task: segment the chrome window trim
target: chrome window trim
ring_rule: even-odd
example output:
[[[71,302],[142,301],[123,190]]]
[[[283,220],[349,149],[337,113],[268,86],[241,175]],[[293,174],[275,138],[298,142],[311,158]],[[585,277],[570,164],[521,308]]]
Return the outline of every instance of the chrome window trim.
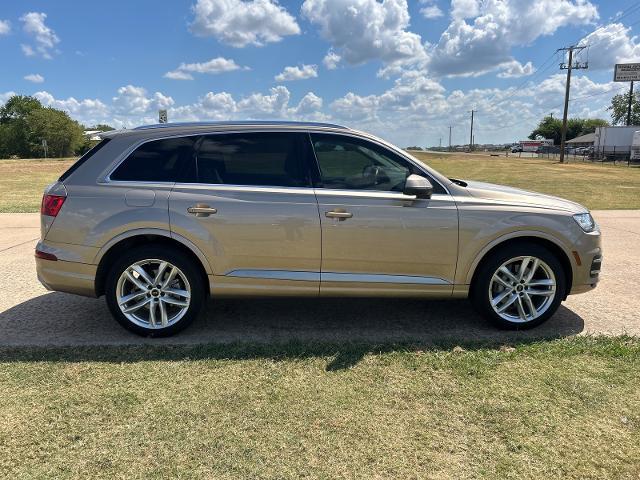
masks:
[[[257,128],[233,129],[221,131],[182,133],[176,133],[167,135],[141,139],[133,143],[119,155],[117,156],[115,161],[108,166],[99,177],[97,183],[103,185],[107,184],[132,183],[144,184],[148,186],[152,186],[152,184],[162,185],[175,184],[179,182],[154,182],[132,181],[113,180],[109,177],[133,151],[143,145],[149,142],[177,138],[211,135],[254,133],[270,132],[275,133],[289,133],[293,132],[310,134],[313,133],[319,133],[341,135],[371,142],[383,148],[393,151],[426,175],[430,180],[435,182],[443,188],[447,195],[451,195],[450,190],[432,175],[424,166],[415,161],[399,148],[394,146],[390,146],[382,142],[363,133],[352,131],[345,131],[317,128],[284,128],[273,127]],[[298,188],[313,188],[311,187],[295,187]],[[145,132],[150,130],[140,130]],[[187,184],[194,185],[192,182]]]
[[[174,188],[215,191],[238,191],[242,192],[251,191],[269,193],[296,193],[314,195],[314,187],[296,187],[276,186],[254,185],[226,184],[213,184],[199,183],[175,182],[172,187]]]

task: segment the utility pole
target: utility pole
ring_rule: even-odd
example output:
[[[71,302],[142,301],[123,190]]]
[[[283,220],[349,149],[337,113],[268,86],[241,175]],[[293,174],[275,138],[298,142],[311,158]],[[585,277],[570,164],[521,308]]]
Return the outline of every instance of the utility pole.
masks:
[[[626,125],[629,126],[631,125],[631,117],[632,105],[633,93],[634,83],[632,80],[630,83],[629,98],[627,116],[627,120]]]
[[[451,151],[452,143],[451,141],[452,137],[452,126],[449,126],[449,151]]]
[[[565,91],[564,109],[561,134],[560,157],[560,163],[564,163],[567,121],[570,90],[571,75],[572,69],[584,69],[588,68],[588,62],[573,62],[573,57],[574,51],[577,53],[588,47],[586,45],[580,46],[571,45],[571,46],[558,49],[557,52],[568,52],[568,63],[560,63],[560,70],[567,70],[566,86]]]
[[[470,136],[469,151],[472,151],[473,149],[474,138],[473,134],[474,120],[474,113],[478,111],[472,109],[470,113],[471,113],[471,121]]]
[[[440,137],[439,140],[439,148],[443,147],[442,146],[442,137]]]

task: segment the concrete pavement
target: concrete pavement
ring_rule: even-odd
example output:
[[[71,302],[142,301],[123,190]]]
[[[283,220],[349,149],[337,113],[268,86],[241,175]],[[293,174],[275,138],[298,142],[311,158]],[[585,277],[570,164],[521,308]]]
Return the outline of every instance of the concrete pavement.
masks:
[[[581,334],[640,334],[640,211],[595,211],[594,215],[603,230],[604,260],[600,285],[592,292],[570,297],[551,320],[536,329],[523,332],[504,332],[487,325],[471,308],[467,301],[456,300],[446,301],[351,299],[293,299],[212,300],[206,313],[182,334],[168,339],[143,339],[127,332],[111,318],[103,299],[93,299],[46,291],[36,280],[33,252],[39,233],[38,214],[0,214],[0,346],[67,346],[88,345],[224,343],[238,341],[270,342],[303,341],[352,341],[382,343],[396,341],[421,342],[486,340],[511,343],[541,338],[555,338]]]

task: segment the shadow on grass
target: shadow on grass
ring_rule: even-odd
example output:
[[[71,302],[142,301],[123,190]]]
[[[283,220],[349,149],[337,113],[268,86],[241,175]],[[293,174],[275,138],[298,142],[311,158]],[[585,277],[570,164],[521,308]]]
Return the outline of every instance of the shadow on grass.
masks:
[[[266,358],[276,360],[322,356],[332,358],[327,370],[340,370],[355,365],[368,353],[414,350],[446,350],[458,345],[467,349],[526,344],[538,341],[574,336],[584,330],[584,320],[568,308],[562,307],[548,322],[532,330],[520,331],[502,331],[489,325],[473,311],[468,302],[463,300],[431,301],[408,299],[229,299],[210,302],[206,312],[185,331],[171,338],[158,339],[142,338],[123,330],[111,317],[102,299],[90,299],[58,293],[48,293],[31,299],[0,313],[0,361],[131,362],[150,360],[221,359],[245,360]]]

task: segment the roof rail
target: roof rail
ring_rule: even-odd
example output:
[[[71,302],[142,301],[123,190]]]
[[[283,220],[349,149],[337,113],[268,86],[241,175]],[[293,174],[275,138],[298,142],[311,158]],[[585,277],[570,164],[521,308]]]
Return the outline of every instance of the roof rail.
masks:
[[[341,125],[328,123],[316,122],[279,121],[261,121],[257,120],[253,121],[248,121],[221,121],[199,122],[181,122],[157,124],[145,125],[133,128],[133,130],[141,130],[167,128],[191,127],[224,126],[246,125],[269,126],[277,126],[281,125],[286,126],[298,126],[321,127],[347,129],[349,128]]]

